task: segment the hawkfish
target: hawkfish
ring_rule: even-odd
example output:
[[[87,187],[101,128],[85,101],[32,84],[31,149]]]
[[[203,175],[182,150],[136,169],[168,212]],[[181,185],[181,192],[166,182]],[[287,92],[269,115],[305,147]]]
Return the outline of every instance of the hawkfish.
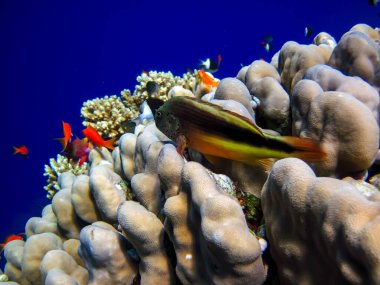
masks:
[[[159,130],[169,138],[177,143],[177,150],[181,155],[187,147],[202,153],[211,163],[215,157],[238,161],[248,164],[255,165],[259,164],[268,165],[268,159],[279,159],[289,157],[296,157],[309,162],[316,162],[324,159],[325,153],[320,146],[317,141],[309,138],[302,138],[287,136],[279,136],[268,134],[262,130],[251,120],[243,116],[233,112],[222,109],[220,106],[194,98],[181,96],[179,97],[174,97],[163,104],[154,111],[155,123]]]

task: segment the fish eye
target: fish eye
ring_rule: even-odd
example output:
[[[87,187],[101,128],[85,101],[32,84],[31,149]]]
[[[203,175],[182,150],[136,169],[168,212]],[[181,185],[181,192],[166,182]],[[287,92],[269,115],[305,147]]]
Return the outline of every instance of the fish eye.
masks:
[[[159,120],[160,118],[161,120],[162,115],[161,111],[157,111],[155,115],[155,118]]]

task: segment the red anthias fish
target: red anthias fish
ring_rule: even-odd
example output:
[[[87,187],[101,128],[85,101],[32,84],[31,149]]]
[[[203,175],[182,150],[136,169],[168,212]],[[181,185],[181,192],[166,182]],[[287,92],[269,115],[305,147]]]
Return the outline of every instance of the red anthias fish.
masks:
[[[63,131],[64,137],[62,138],[57,138],[57,140],[61,143],[63,148],[62,150],[63,152],[66,148],[68,144],[71,140],[71,136],[73,135],[71,130],[71,126],[63,121],[62,120]]]
[[[93,149],[92,148],[87,141],[87,139],[81,139],[77,138],[68,144],[64,151],[67,158],[72,159],[76,162],[79,161],[79,166],[80,166],[87,160],[89,152]]]
[[[83,135],[88,138],[88,140],[92,143],[97,147],[105,147],[109,149],[109,150],[113,150],[114,148],[114,144],[117,139],[116,137],[105,141],[93,127],[89,126],[87,128],[82,131]]]
[[[4,243],[1,243],[0,246],[0,252],[2,252],[6,244],[10,242],[10,241],[17,240],[23,240],[25,239],[21,236],[25,235],[25,233],[21,233],[17,234],[13,234],[9,236],[5,239]]]
[[[19,146],[21,147],[13,147],[14,151],[14,154],[19,154],[25,156],[27,156],[29,153],[28,148],[24,145]]]
[[[219,82],[219,80],[215,79],[211,74],[202,69],[203,70],[199,70],[197,74],[197,81],[203,84],[207,91],[208,92],[210,92],[212,88],[216,88],[218,86]]]

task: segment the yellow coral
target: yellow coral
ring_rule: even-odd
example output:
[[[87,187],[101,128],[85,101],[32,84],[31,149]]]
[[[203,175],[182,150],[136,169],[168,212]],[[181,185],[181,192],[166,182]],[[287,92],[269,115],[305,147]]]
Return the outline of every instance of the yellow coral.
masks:
[[[51,158],[49,162],[50,162],[50,166],[45,164],[45,171],[44,176],[48,176],[47,185],[43,187],[48,192],[47,196],[50,200],[55,194],[55,193],[61,189],[58,183],[58,178],[60,174],[66,172],[70,172],[77,176],[83,174],[88,174],[87,166],[86,162],[79,166],[79,163],[76,163],[72,160],[68,158],[58,154],[57,159]]]
[[[148,94],[146,90],[146,85],[149,81],[153,81],[157,83],[159,87],[159,95],[157,96],[154,95],[153,97],[166,101],[168,100],[168,94],[171,89],[175,86],[180,86],[186,89],[192,90],[195,83],[195,77],[193,73],[188,72],[183,75],[183,77],[175,76],[170,72],[164,72],[150,71],[149,75],[143,74],[137,77],[137,80],[140,84],[135,87],[134,93],[132,97],[140,98],[139,102],[141,102],[140,104],[148,98]]]
[[[128,89],[121,90],[121,96],[111,95],[113,96],[106,96],[102,98],[98,98],[85,102],[81,110],[81,115],[84,119],[83,126],[91,126],[96,129],[101,136],[106,139],[118,137],[128,131],[129,125],[125,123],[138,117],[140,106],[149,96],[146,90],[146,86],[149,81],[153,81],[157,83],[159,88],[159,94],[152,96],[164,101],[168,101],[168,92],[175,86],[180,86],[186,89],[192,90],[195,84],[195,78],[194,73],[188,72],[183,75],[183,77],[175,76],[170,72],[164,72],[150,71],[149,75],[143,74],[137,77],[138,85],[136,85],[133,95]]]
[[[105,139],[117,137],[126,132],[127,128],[123,122],[134,119],[138,116],[138,109],[131,107],[126,106],[123,102],[121,98],[115,95],[110,96],[106,96],[102,98],[98,98],[91,100],[86,101],[83,105],[81,112],[81,116],[85,118],[85,121],[83,123],[84,126],[90,126],[96,129],[101,136]],[[127,91],[124,93],[128,93],[128,89]]]

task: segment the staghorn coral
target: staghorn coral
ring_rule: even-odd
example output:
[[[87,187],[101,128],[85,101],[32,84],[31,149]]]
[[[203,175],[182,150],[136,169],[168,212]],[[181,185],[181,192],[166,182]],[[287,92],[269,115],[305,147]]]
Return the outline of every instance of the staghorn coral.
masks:
[[[127,131],[127,126],[123,123],[129,120],[135,119],[138,115],[138,108],[131,104],[129,105],[125,105],[120,97],[114,95],[110,96],[107,96],[86,101],[81,110],[81,115],[84,119],[83,124],[85,126],[90,126],[96,129],[101,136],[105,139],[117,137]],[[123,92],[123,96],[127,96],[129,92],[128,90]]]
[[[160,99],[164,101],[168,100],[168,94],[171,89],[175,86],[180,86],[186,89],[192,90],[194,86],[195,82],[195,78],[193,74],[189,72],[185,73],[182,78],[178,76],[173,76],[172,72],[165,72],[149,71],[149,75],[143,74],[137,77],[137,81],[140,83],[135,88],[135,90],[132,96],[126,98],[126,105],[129,105],[131,99],[136,104],[140,105],[150,96],[146,90],[146,85],[149,81],[153,81],[158,84],[159,90],[159,94],[153,94],[152,97]]]
[[[119,96],[113,95],[86,101],[81,110],[81,116],[84,118],[83,125],[94,127],[104,139],[109,139],[115,137],[119,137],[129,130],[130,126],[126,122],[136,119],[140,113],[139,109],[141,105],[149,96],[166,101],[170,90],[174,87],[181,87],[189,92],[194,88],[195,82],[195,78],[194,73],[188,72],[182,75],[184,77],[175,76],[170,72],[164,72],[150,71],[148,76],[144,73],[137,77],[138,85],[136,85],[133,94],[127,89],[122,90]],[[146,89],[146,84],[151,81],[158,83],[159,93],[149,94]]]
[[[271,255],[276,262],[281,284],[380,284],[380,206],[379,202],[374,202],[364,196],[352,184],[335,179],[323,177],[317,178],[311,169],[303,161],[293,158],[279,160],[274,166],[264,187],[262,195],[262,203]]]
[[[87,162],[83,163],[80,167],[79,163],[75,163],[71,160],[63,156],[58,154],[57,159],[51,158],[49,161],[50,165],[45,165],[45,169],[44,176],[48,176],[47,185],[43,187],[48,192],[47,197],[50,199],[61,189],[59,185],[58,180],[60,175],[65,172],[69,172],[75,175],[87,174]]]

